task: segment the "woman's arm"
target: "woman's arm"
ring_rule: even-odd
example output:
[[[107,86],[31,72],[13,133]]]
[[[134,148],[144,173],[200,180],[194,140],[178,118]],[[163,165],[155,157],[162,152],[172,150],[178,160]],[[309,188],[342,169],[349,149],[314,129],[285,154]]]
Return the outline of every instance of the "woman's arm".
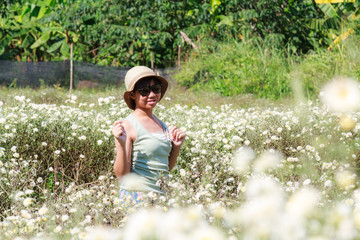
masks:
[[[175,166],[178,155],[179,155],[180,149],[181,146],[174,146],[174,144],[172,144],[172,148],[169,156],[169,171],[171,171],[174,166]]]
[[[172,148],[170,152],[169,159],[169,171],[175,166],[178,155],[179,155],[180,149],[186,137],[186,135],[182,130],[177,128],[173,126],[170,126],[169,129],[169,133],[172,140]]]
[[[131,158],[132,143],[131,134],[131,130],[129,129],[129,125],[127,122],[117,121],[114,123],[113,132],[115,141],[116,151],[116,156],[113,168],[115,174],[117,178],[119,178],[126,174],[130,172]]]

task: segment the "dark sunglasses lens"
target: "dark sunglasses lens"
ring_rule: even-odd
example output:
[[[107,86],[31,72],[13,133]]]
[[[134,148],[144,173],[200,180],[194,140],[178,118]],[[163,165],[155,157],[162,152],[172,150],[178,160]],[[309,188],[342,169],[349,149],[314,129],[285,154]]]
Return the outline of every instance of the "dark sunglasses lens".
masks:
[[[160,93],[161,93],[161,85],[159,84],[155,84],[157,85],[153,85],[151,89],[152,89],[153,92],[157,94]]]
[[[138,92],[143,96],[145,96],[149,95],[150,91],[150,88],[148,87],[144,87],[139,89],[138,88]]]
[[[145,87],[141,88],[140,87],[137,91],[143,96],[146,96],[150,94],[150,91],[155,92],[153,93],[157,94],[161,93],[161,84],[156,84],[154,85]]]

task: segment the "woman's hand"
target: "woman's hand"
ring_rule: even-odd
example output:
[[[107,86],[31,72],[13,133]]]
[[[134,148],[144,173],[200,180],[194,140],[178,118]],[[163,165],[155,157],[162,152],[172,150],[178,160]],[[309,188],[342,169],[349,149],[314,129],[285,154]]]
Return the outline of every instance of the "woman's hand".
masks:
[[[169,127],[169,131],[170,139],[171,139],[174,146],[179,147],[182,145],[186,137],[186,135],[182,130],[175,127],[175,126],[171,126]]]
[[[126,132],[123,123],[123,121],[115,121],[113,128],[112,127],[112,132],[115,138],[124,146],[124,145],[126,141]]]

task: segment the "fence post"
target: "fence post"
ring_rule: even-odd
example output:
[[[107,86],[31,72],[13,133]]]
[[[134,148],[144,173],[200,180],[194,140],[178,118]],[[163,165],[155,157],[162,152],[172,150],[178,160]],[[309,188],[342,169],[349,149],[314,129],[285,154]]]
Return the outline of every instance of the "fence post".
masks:
[[[151,54],[151,69],[154,69],[154,65],[153,56],[153,52],[149,53]]]
[[[70,92],[73,88],[73,43],[71,43],[70,48],[70,90],[69,88]]]
[[[182,46],[178,45],[178,63],[177,64],[179,68],[180,66],[180,59],[181,51],[181,47]]]

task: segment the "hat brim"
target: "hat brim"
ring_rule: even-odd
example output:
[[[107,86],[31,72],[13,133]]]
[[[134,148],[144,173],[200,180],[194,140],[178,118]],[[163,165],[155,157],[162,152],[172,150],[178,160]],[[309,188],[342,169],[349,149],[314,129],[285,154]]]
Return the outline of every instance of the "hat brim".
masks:
[[[162,99],[166,92],[168,87],[168,80],[160,76],[153,74],[143,74],[145,75],[138,76],[138,77],[130,87],[128,91],[124,92],[123,96],[124,100],[129,108],[133,110],[135,110],[135,102],[131,97],[131,93],[133,90],[137,82],[146,77],[154,77],[160,80],[162,87],[161,91],[161,95],[159,101]]]

